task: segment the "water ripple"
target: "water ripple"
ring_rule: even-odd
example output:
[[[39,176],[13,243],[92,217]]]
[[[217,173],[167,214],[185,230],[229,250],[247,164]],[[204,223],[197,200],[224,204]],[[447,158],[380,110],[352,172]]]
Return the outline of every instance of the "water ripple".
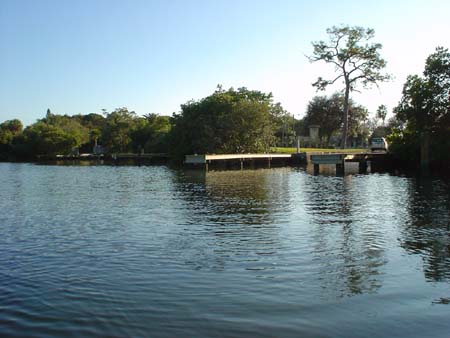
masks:
[[[83,336],[97,337],[112,336],[218,336],[299,337],[439,336],[443,332],[450,332],[448,299],[450,280],[450,189],[447,181],[433,179],[420,179],[385,175],[313,176],[300,169],[283,169],[209,172],[170,169],[166,167],[77,167],[37,166],[22,164],[0,164],[0,325],[0,335],[16,337]]]

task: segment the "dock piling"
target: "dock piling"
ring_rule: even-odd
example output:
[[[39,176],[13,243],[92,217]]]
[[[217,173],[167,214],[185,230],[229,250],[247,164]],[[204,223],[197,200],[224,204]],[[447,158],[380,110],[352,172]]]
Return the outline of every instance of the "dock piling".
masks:
[[[319,174],[320,168],[319,164],[313,164],[314,168],[314,175],[318,175]]]
[[[367,173],[367,169],[368,165],[367,164],[367,160],[365,159],[363,159],[359,161],[359,174],[365,174]]]
[[[340,163],[336,163],[336,176],[344,176],[345,172],[345,162],[343,161]]]

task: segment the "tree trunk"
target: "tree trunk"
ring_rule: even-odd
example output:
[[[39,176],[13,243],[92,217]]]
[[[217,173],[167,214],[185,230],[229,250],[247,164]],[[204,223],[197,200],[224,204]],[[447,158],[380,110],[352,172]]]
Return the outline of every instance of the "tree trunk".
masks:
[[[341,148],[344,149],[347,147],[348,127],[348,123],[349,103],[349,99],[350,85],[346,80],[346,86],[344,100],[343,124],[343,130],[342,137]]]

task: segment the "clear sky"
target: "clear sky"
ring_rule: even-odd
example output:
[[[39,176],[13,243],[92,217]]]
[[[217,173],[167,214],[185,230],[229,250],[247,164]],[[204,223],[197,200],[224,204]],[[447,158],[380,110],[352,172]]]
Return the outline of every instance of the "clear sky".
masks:
[[[303,116],[308,102],[316,93],[311,84],[319,76],[330,74],[328,66],[309,63],[305,56],[312,53],[311,41],[326,40],[325,28],[341,24],[358,25],[375,29],[375,41],[383,44],[382,55],[388,62],[388,70],[395,78],[392,82],[354,96],[357,102],[366,105],[373,113],[379,104],[386,104],[391,110],[401,97],[401,90],[407,75],[422,72],[426,57],[438,46],[450,47],[450,0],[405,1],[395,0],[360,1],[244,0],[129,0],[0,0],[0,122],[8,119],[19,118],[27,125],[44,116],[48,107],[56,114],[99,113],[103,107],[109,111],[119,107],[127,107],[139,114],[154,113],[169,115],[178,111],[180,105],[191,99],[200,99],[212,93],[218,84],[228,87],[245,87],[273,93],[276,101],[297,117]]]

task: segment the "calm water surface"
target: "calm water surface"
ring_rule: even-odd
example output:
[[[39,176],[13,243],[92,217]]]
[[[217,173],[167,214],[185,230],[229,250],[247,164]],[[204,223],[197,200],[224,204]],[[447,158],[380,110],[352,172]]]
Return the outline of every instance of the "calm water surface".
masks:
[[[206,337],[450,337],[450,190],[448,182],[376,174],[339,177],[310,175],[299,169],[286,168],[280,169],[210,172],[174,170],[164,167],[84,167],[42,166],[26,164],[0,164],[0,336],[49,337],[55,336]]]

